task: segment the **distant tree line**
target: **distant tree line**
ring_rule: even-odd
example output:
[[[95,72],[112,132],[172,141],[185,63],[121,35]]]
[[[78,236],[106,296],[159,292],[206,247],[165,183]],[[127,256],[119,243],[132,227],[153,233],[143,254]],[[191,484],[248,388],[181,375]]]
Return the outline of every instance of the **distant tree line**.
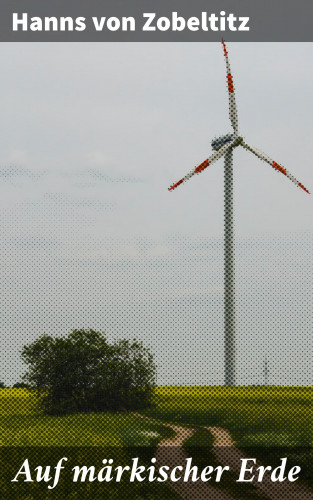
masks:
[[[24,382],[16,382],[16,383],[12,385],[12,389],[29,389],[29,385]],[[11,387],[7,385],[6,386],[4,382],[0,382],[0,389],[10,389]]]
[[[19,382],[15,383],[12,387],[13,388],[19,388],[17,389],[24,388],[30,388],[29,384],[28,384],[24,382]]]
[[[29,388],[29,384],[28,384],[24,382],[17,382],[11,387],[13,388]],[[9,388],[11,388],[8,386],[6,386],[4,382],[0,381],[0,389]]]
[[[36,392],[43,410],[47,413],[53,415],[67,414],[75,412],[137,410],[150,405],[154,389],[156,369],[151,352],[138,341],[120,340],[109,344],[106,337],[101,333],[91,329],[72,330],[69,335],[61,337],[55,337],[43,335],[32,343],[23,347],[22,357],[29,369],[23,378],[25,386]]]

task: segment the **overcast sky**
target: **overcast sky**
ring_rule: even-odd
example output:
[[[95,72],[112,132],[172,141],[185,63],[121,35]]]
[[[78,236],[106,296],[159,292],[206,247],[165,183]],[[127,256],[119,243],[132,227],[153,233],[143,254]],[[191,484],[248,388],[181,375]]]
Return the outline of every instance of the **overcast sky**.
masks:
[[[19,348],[44,332],[59,335],[78,327],[104,329],[110,338],[141,338],[156,354],[159,384],[223,384],[223,160],[171,193],[166,189],[211,154],[211,138],[230,132],[224,56],[221,44],[176,43],[1,44],[1,113],[0,201],[1,211],[1,329],[0,380],[13,384],[24,372],[19,357]],[[263,383],[264,358],[268,357],[270,384],[312,384],[313,268],[313,199],[272,168],[241,148],[234,151],[235,183],[238,383]],[[312,44],[229,43],[228,47],[238,103],[240,134],[283,166],[313,192]]]

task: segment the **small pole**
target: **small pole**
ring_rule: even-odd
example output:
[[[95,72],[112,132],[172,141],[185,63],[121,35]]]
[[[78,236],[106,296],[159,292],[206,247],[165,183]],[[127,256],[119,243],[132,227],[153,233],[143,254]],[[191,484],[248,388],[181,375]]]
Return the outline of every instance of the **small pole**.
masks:
[[[267,357],[265,357],[264,368],[264,380],[265,386],[268,386],[268,378],[269,372],[268,361]]]
[[[224,175],[224,304],[225,326],[225,385],[230,386],[235,386],[235,365],[236,361],[235,356],[236,347],[235,342],[235,284],[234,239],[233,208],[233,150],[232,148],[225,154]]]

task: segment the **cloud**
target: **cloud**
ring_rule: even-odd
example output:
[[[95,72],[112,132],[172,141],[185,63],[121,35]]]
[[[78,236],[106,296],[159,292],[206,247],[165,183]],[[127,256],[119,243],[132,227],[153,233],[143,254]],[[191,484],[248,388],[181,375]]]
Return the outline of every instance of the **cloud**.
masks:
[[[144,178],[138,176],[122,175],[123,174],[115,175],[111,175],[104,172],[104,170],[91,168],[80,171],[69,171],[65,169],[57,173],[52,171],[42,170],[34,170],[14,165],[10,165],[8,166],[0,167],[0,178],[7,180],[13,180],[19,178],[25,178],[33,180],[38,180],[49,173],[49,177],[57,177],[59,176],[67,178],[74,178],[78,179],[82,177],[88,178],[95,181],[102,181],[106,183],[138,183],[145,182]]]
[[[124,176],[120,175],[118,176],[112,176],[107,174],[103,172],[99,169],[88,169],[88,173],[92,178],[106,182],[111,183],[118,183],[122,182],[131,183],[145,182],[145,179],[135,176]]]
[[[38,179],[42,177],[46,172],[44,171],[35,171],[21,167],[17,166],[11,165],[12,166],[0,167],[0,177],[6,179],[13,179],[18,177],[22,177],[32,179]]]
[[[44,196],[45,201],[49,203],[56,204],[60,207],[68,207],[91,208],[97,210],[111,210],[115,207],[113,203],[86,197],[85,198],[77,197],[72,196],[61,193],[46,193]]]

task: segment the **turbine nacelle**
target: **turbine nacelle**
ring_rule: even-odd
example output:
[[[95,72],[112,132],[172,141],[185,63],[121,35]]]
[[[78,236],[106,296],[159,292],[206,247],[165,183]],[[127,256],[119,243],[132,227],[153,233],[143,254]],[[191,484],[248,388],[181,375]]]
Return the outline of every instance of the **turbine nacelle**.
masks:
[[[233,148],[237,146],[242,142],[243,138],[234,133],[232,134],[230,133],[223,136],[221,136],[212,140],[211,145],[213,150],[217,151],[222,147],[227,144],[231,144],[234,140]]]
[[[212,140],[211,145],[213,150],[218,151],[222,146],[231,142],[236,138],[235,134],[233,134],[229,133],[229,134],[215,138]]]

